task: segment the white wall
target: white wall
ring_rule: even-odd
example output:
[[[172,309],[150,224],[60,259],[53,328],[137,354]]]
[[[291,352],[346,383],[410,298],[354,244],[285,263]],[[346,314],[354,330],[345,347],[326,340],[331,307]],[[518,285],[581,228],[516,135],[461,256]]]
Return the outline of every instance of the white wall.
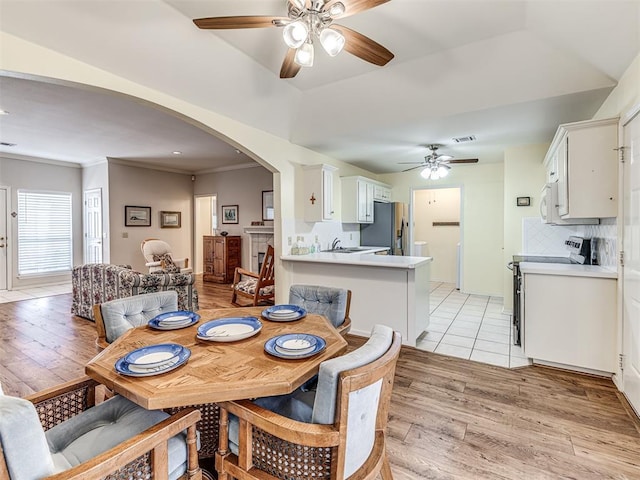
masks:
[[[539,205],[542,188],[545,182],[545,169],[542,162],[550,144],[541,144],[512,147],[505,150],[504,167],[504,251],[502,263],[504,267],[502,273],[504,285],[503,289],[504,307],[506,311],[512,311],[512,294],[513,283],[512,272],[505,267],[512,259],[513,254],[528,253],[522,251],[522,219],[528,217],[539,217]],[[529,207],[516,206],[516,197],[530,197],[531,203]]]
[[[457,245],[460,241],[460,226],[434,226],[433,222],[460,222],[461,192],[459,188],[433,188],[422,190],[415,190],[413,199],[414,241],[427,241],[428,252],[422,251],[424,255],[433,257],[433,261],[430,266],[431,280],[441,282],[456,283],[457,271]]]
[[[596,113],[593,118],[598,119],[615,117],[623,114],[636,104],[640,103],[640,53],[634,60],[624,73],[618,84],[610,94],[600,108]]]
[[[149,238],[160,238],[172,246],[172,257],[177,258],[189,257],[192,261],[192,223],[193,201],[193,183],[190,175],[167,172],[123,165],[109,161],[110,218],[110,232],[111,264],[131,264],[133,269],[142,272],[148,271],[140,247],[142,240]],[[126,205],[151,207],[151,227],[133,226],[124,227],[124,209]],[[160,228],[160,212],[164,211],[181,211],[181,228]]]
[[[262,190],[273,190],[273,174],[268,170],[260,166],[252,168],[197,175],[194,185],[194,195],[217,195],[218,231],[227,231],[231,235],[242,235],[242,267],[250,269],[249,247],[250,237],[244,234],[244,227],[250,226],[252,221],[262,221]],[[238,205],[238,224],[222,224],[221,208],[225,205]],[[272,225],[273,221],[265,221],[265,225]],[[202,239],[197,237],[196,241],[202,243]]]
[[[82,229],[82,170],[76,165],[60,162],[19,160],[6,157],[0,157],[0,185],[10,187],[11,191],[7,206],[8,212],[17,212],[17,190],[22,189],[43,190],[53,192],[68,192],[72,193],[73,259],[73,265],[81,263],[83,256]],[[8,251],[13,277],[8,282],[11,288],[22,288],[30,286],[59,283],[70,281],[70,273],[60,275],[36,276],[17,278],[17,248],[13,248],[17,243],[17,218],[9,217],[13,219],[7,226],[10,237],[8,244]]]
[[[466,293],[503,296],[503,248],[504,208],[503,181],[504,175],[502,163],[488,164],[458,165],[453,167],[449,176],[441,180],[426,180],[420,177],[419,171],[394,174],[380,175],[379,180],[392,185],[394,201],[410,203],[413,189],[435,187],[462,187],[462,228],[463,256],[462,291]]]

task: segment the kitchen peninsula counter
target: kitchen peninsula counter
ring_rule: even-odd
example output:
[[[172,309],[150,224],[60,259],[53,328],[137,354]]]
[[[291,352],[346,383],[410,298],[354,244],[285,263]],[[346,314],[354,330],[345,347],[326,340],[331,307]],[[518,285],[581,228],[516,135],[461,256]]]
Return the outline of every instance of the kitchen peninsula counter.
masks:
[[[431,257],[421,257],[378,255],[370,253],[339,253],[322,252],[306,255],[286,255],[281,257],[286,270],[290,272],[292,284],[311,284],[350,289],[352,293],[350,313],[352,324],[350,332],[356,335],[369,336],[374,325],[379,323],[387,325],[400,332],[405,345],[415,346],[418,338],[427,329],[429,321],[429,294]]]

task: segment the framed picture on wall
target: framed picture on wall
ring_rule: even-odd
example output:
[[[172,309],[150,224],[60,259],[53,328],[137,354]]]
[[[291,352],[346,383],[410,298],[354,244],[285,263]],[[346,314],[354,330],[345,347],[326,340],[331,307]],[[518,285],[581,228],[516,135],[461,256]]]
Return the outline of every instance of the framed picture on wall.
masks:
[[[160,224],[161,228],[181,228],[181,212],[175,211],[160,211]]]
[[[125,226],[151,226],[151,207],[139,206],[125,206]]]
[[[222,224],[239,224],[238,217],[238,212],[239,208],[238,205],[222,205]]]
[[[262,221],[269,220],[274,220],[274,210],[273,193],[273,189],[268,191],[262,191]]]

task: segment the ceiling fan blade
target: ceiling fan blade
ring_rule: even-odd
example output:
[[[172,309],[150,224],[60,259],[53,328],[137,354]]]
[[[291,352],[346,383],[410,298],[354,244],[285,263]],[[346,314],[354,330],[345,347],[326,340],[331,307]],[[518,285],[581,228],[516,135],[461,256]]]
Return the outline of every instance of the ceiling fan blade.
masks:
[[[350,53],[366,61],[379,66],[385,66],[390,60],[394,58],[394,54],[384,47],[371,39],[347,27],[340,25],[333,26],[344,35],[346,40],[344,49]]]
[[[334,19],[344,18],[352,15],[378,6],[388,2],[389,0],[335,0],[328,2],[324,9],[326,12],[330,9],[332,5],[340,1],[345,5],[345,12],[340,15],[333,16],[333,20]]]
[[[281,67],[280,74],[280,78],[284,79],[287,78],[294,78],[301,68],[294,60],[296,51],[295,49],[290,48],[287,53]]]
[[[474,159],[454,159],[446,161],[446,163],[453,164],[457,164],[474,163],[478,163],[478,159],[476,158]]]
[[[427,163],[423,162],[397,162],[397,164],[407,164],[405,165],[414,164],[427,165]]]
[[[291,19],[287,17],[261,16],[228,16],[224,17],[215,17],[195,19],[193,21],[195,25],[202,29],[227,29],[250,28],[261,28],[278,26],[273,23],[274,20],[287,22]]]
[[[402,172],[406,172],[420,168],[423,168],[424,166],[425,165],[421,165],[413,167],[403,170],[402,171]]]

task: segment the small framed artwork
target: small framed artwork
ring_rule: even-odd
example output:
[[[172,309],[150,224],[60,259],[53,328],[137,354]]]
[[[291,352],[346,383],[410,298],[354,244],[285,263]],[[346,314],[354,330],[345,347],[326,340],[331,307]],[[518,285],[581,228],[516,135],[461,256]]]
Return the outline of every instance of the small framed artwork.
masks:
[[[161,228],[181,228],[181,212],[175,211],[160,211],[160,224]]]
[[[239,208],[238,205],[222,205],[222,224],[238,224],[238,212]]]
[[[517,197],[517,206],[530,206],[530,197]]]
[[[273,189],[268,191],[262,191],[262,221],[269,220],[274,220],[274,212],[273,193]]]
[[[125,206],[125,226],[151,226],[151,207],[137,206]]]

